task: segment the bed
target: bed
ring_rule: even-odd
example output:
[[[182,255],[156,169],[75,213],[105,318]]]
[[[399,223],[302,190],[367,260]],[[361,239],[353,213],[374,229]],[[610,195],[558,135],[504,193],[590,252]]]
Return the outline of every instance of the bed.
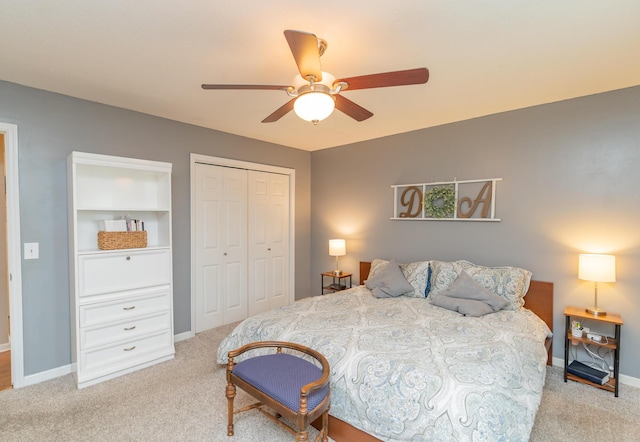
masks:
[[[340,292],[304,299],[287,306],[249,318],[241,323],[221,342],[217,355],[217,363],[225,365],[228,351],[253,341],[278,340],[295,342],[319,350],[331,363],[331,403],[329,433],[335,441],[498,440],[528,440],[540,401],[546,373],[545,366],[550,360],[550,346],[553,298],[553,284],[528,279],[524,287],[524,309],[519,306],[478,317],[464,316],[457,312],[438,307],[419,295],[377,299],[367,287],[359,286]],[[469,262],[439,263],[438,273],[412,280],[417,295],[423,289],[426,280],[446,281],[446,266],[460,270],[460,264]],[[367,280],[370,272],[380,268],[379,260],[360,263],[360,281]],[[423,261],[402,269],[421,275],[426,274]],[[476,269],[496,269],[476,266],[464,268],[480,281],[483,274]],[[430,287],[434,294],[443,287]]]

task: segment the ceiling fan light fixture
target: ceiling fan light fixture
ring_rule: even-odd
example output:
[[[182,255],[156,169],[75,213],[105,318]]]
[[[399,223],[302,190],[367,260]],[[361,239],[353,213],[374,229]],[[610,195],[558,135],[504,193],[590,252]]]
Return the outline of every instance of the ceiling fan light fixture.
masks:
[[[313,123],[314,125],[331,115],[335,107],[335,103],[334,98],[330,95],[329,90],[326,86],[316,84],[313,90],[309,90],[301,94],[294,102],[294,112],[302,119]]]
[[[291,85],[207,84],[201,84],[202,89],[255,90],[284,90],[290,99],[264,119],[262,123],[276,122],[292,110],[302,119],[316,124],[330,116],[335,108],[358,122],[366,120],[374,114],[341,95],[341,91],[424,84],[429,80],[429,72],[426,67],[343,78],[337,80],[334,76],[321,70],[320,58],[328,46],[325,41],[308,32],[291,30],[285,30],[284,34],[299,72],[294,78]]]

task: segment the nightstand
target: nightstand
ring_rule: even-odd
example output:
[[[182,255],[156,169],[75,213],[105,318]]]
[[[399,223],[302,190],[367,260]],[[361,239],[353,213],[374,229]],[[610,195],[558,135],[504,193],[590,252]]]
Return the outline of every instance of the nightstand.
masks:
[[[620,341],[621,327],[623,323],[621,316],[619,314],[609,313],[603,316],[596,316],[587,312],[584,308],[574,307],[566,307],[564,313],[566,318],[565,337],[564,382],[568,379],[597,387],[612,392],[618,397],[619,385],[619,371]],[[569,358],[569,349],[573,342],[583,343],[598,348],[605,348],[613,352],[613,377],[606,383],[602,385],[574,375],[568,372]],[[582,337],[573,337],[571,330],[571,318],[577,318],[581,323],[583,319],[604,324],[609,324],[614,326],[615,330],[615,337],[603,336],[600,342],[590,339],[584,333]]]
[[[330,292],[334,292],[344,290],[352,287],[352,273],[347,273],[343,272],[337,275],[333,272],[321,272],[322,286],[322,294],[324,295],[326,291]],[[331,284],[325,285],[325,278],[331,278]],[[348,285],[346,284],[348,278]]]

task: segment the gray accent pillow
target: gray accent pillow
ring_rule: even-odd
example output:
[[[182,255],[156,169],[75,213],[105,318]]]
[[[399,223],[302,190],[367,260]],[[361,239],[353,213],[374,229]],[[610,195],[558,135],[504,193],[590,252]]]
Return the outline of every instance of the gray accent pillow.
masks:
[[[475,300],[458,298],[446,296],[438,296],[431,299],[431,303],[437,306],[460,313],[466,316],[479,317],[491,313],[495,313],[491,306],[480,301]]]
[[[397,297],[409,292],[413,293],[415,288],[408,282],[397,263],[392,260],[377,271],[376,274],[368,278],[365,284],[366,288],[372,291],[373,296],[377,298],[384,298]]]
[[[508,303],[505,299],[484,288],[480,285],[469,275],[463,270],[451,285],[434,296],[430,297],[432,303],[440,307],[459,312],[467,316],[472,316],[476,317],[499,311],[505,307]]]

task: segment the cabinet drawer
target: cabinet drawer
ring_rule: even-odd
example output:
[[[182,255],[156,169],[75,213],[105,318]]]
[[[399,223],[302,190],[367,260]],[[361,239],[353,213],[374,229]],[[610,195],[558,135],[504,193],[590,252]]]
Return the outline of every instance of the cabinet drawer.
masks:
[[[166,311],[157,315],[133,318],[130,320],[97,327],[80,329],[80,346],[81,350],[117,342],[130,340],[138,337],[144,335],[165,330],[170,330],[171,326],[169,312]]]
[[[173,339],[169,329],[165,332],[129,341],[105,348],[104,347],[94,350],[81,350],[79,356],[78,381],[85,382],[91,379],[122,370],[169,355],[173,354]]]
[[[106,293],[165,284],[170,283],[171,267],[171,260],[170,251],[165,249],[157,250],[132,251],[82,255],[78,258],[79,274],[79,291],[78,296],[82,297]]]
[[[87,304],[79,306],[79,321],[81,329],[82,328],[119,321],[129,320],[156,312],[169,311],[171,306],[170,291],[167,286],[159,290],[148,291],[144,294],[114,300],[91,304]]]

